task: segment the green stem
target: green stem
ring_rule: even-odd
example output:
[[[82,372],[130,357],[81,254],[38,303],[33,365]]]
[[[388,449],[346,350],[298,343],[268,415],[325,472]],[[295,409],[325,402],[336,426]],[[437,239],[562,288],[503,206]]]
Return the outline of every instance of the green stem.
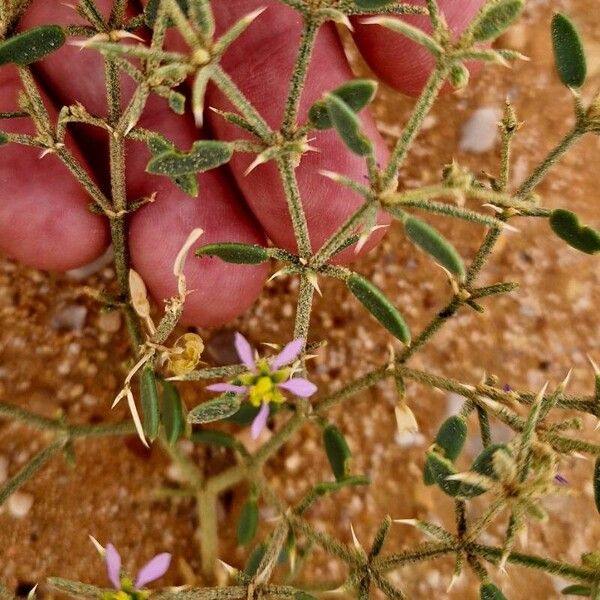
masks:
[[[0,506],[4,504],[8,497],[18,489],[32,477],[56,454],[65,446],[66,438],[57,440],[39,453],[32,459],[13,476],[0,487]]]
[[[305,24],[302,34],[300,45],[294,69],[293,70],[289,93],[287,98],[281,130],[284,136],[288,136],[293,134],[298,116],[301,98],[306,79],[309,64],[317,33],[319,28],[319,24],[313,20],[307,20]]]
[[[411,145],[422,126],[424,120],[435,101],[443,85],[450,67],[442,62],[438,62],[419,98],[414,108],[411,116],[393,152],[384,174],[382,186],[384,190],[389,187],[395,179],[399,169],[406,156]]]
[[[203,576],[210,582],[214,579],[216,566],[218,557],[218,544],[219,540],[217,506],[217,496],[205,490],[199,492],[196,497],[199,525],[199,530],[201,561],[201,568]]]
[[[310,257],[312,252],[307,222],[302,203],[295,172],[294,166],[290,157],[288,155],[277,158],[277,164],[282,181],[284,191],[286,198],[298,249],[299,256],[307,261]]]

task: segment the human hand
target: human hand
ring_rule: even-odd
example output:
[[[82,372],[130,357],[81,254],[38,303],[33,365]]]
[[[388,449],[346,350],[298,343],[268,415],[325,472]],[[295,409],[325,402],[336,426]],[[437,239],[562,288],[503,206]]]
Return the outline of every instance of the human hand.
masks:
[[[174,295],[176,284],[172,275],[173,260],[192,228],[201,227],[205,232],[202,243],[231,241],[264,244],[267,236],[278,246],[295,251],[295,240],[277,168],[270,162],[245,175],[252,156],[236,154],[227,167],[199,175],[200,198],[187,197],[167,180],[144,172],[150,156],[145,146],[129,140],[127,147],[127,189],[130,200],[157,192],[157,200],[134,213],[129,222],[129,246],[133,264],[157,300]],[[37,149],[9,144],[0,151],[0,250],[33,267],[59,271],[79,266],[97,257],[108,246],[107,220],[87,210],[91,199],[52,153],[41,160]],[[256,8],[266,5],[267,9],[223,56],[222,65],[272,128],[279,128],[302,27],[299,14],[276,0],[228,0],[215,4],[219,32]],[[303,156],[297,175],[313,249],[317,249],[360,204],[360,198],[317,173],[323,169],[342,173],[359,181],[365,174],[364,160],[348,152],[334,131],[317,132],[311,144],[320,150]],[[186,269],[189,289],[195,290],[186,301],[184,319],[189,323],[208,327],[225,323],[247,308],[258,297],[268,274],[266,265],[240,266],[206,258],[189,260]],[[106,115],[103,60],[98,52],[65,46],[34,66],[34,72],[46,95],[48,108],[81,102],[91,114]],[[415,95],[421,89],[432,67],[428,53],[412,42],[382,28],[362,25],[356,20],[354,38],[365,59],[383,81],[402,92]],[[300,118],[304,118],[309,107],[325,93],[353,77],[334,27],[327,25],[320,31],[302,99]],[[140,125],[164,134],[182,149],[188,149],[199,136],[191,115],[175,116],[163,99],[151,96]],[[106,131],[79,126],[69,146],[93,172],[95,179],[107,193],[111,192],[106,169],[108,158]],[[22,21],[22,29],[50,23],[65,25],[82,22],[76,13],[63,2],[35,0]],[[439,0],[453,31],[460,32],[482,4],[483,0]],[[16,69],[3,66],[0,70],[0,111],[15,111],[20,83]],[[208,136],[226,140],[239,138],[239,131],[211,111],[207,111]],[[364,130],[374,143],[379,161],[386,162],[386,148],[369,113],[361,114]],[[215,88],[209,88],[205,105],[229,110],[228,101]],[[24,132],[23,119],[2,122],[3,130]],[[124,103],[135,87],[129,78],[122,77]],[[362,252],[368,251],[382,236],[381,229],[373,234]],[[426,29],[426,17],[403,17]],[[112,0],[96,0],[107,16]],[[172,33],[169,41],[175,48],[179,42]]]

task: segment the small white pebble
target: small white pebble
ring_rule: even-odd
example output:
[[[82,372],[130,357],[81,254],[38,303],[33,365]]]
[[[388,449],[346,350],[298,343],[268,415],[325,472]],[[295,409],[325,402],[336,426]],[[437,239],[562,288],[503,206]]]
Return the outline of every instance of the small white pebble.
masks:
[[[33,495],[17,491],[10,496],[7,502],[8,509],[11,515],[16,518],[22,518],[27,515],[33,504],[34,500]]]
[[[464,152],[481,153],[485,153],[493,148],[498,136],[498,128],[497,124],[501,117],[501,110],[495,107],[483,107],[475,110],[469,119],[463,124],[459,146],[460,150]]]

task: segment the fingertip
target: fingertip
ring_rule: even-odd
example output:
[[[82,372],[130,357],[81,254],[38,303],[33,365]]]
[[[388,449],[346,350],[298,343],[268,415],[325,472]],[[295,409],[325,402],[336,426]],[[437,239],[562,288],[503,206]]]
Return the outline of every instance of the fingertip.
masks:
[[[429,51],[422,46],[390,30],[378,25],[369,25],[362,23],[363,19],[359,17],[352,20],[355,28],[353,36],[357,46],[370,67],[381,80],[391,87],[407,95],[415,96],[419,94],[425,85],[434,67],[434,61]],[[465,28],[483,5],[485,0],[464,0],[460,2],[453,0],[440,0],[439,4],[454,35],[459,35]],[[420,28],[427,32],[431,32],[431,24],[427,16],[407,15],[400,17],[410,24]],[[470,71],[476,70],[477,66],[469,65]],[[412,4],[423,4],[423,2],[411,1]]]
[[[243,207],[233,198],[231,190],[216,171],[200,175],[200,198],[185,197],[168,182],[160,182],[153,186],[158,189],[158,201],[136,212],[130,224],[130,246],[133,264],[142,276],[155,300],[160,302],[177,294],[177,283],[172,273],[174,260],[190,232],[200,226],[205,232],[188,255],[184,271],[190,293],[186,300],[182,320],[183,324],[205,327],[215,327],[227,323],[249,308],[260,294],[268,275],[268,263],[256,265],[240,265],[228,264],[217,258],[196,258],[193,254],[195,249],[205,244],[223,242],[236,242],[252,244],[266,244],[264,239]]]

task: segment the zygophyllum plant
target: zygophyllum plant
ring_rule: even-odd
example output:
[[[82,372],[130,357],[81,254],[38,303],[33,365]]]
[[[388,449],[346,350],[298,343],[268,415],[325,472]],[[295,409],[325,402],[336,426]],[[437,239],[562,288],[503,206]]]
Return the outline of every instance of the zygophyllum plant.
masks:
[[[407,190],[398,179],[399,170],[443,86],[464,87],[470,78],[465,62],[481,61],[494,68],[525,57],[510,49],[492,49],[491,43],[519,17],[526,0],[488,0],[459,37],[452,35],[435,0],[418,7],[387,0],[280,0],[298,12],[304,27],[280,126],[272,128],[220,64],[224,53],[246,29],[257,25],[263,10],[254,11],[217,36],[213,11],[222,0],[149,0],[141,13],[128,0],[115,0],[108,21],[93,0],[74,0],[73,9],[88,22],[83,26],[44,25],[24,30],[18,26],[30,3],[26,0],[0,0],[0,65],[16,66],[22,85],[19,112],[0,114],[1,120],[28,119],[34,133],[0,133],[0,145],[25,144],[56,155],[89,196],[91,210],[109,221],[119,290],[96,290],[97,301],[124,312],[131,339],[132,366],[115,401],[127,399],[134,423],[75,424],[43,417],[11,404],[0,404],[2,416],[54,434],[54,440],[0,488],[0,504],[60,452],[72,459],[75,439],[137,434],[145,444],[159,444],[186,474],[187,488],[199,508],[200,579],[212,586],[221,560],[229,577],[220,587],[166,588],[154,593],[162,598],[229,599],[263,597],[305,600],[326,591],[318,582],[300,584],[304,560],[316,546],[347,564],[347,578],[334,586],[350,596],[367,599],[376,589],[393,600],[407,597],[387,576],[401,566],[445,556],[454,557],[456,579],[468,568],[479,578],[481,600],[506,598],[494,579],[495,569],[514,564],[554,574],[571,582],[562,593],[600,599],[600,554],[592,548],[577,565],[514,550],[515,538],[532,521],[547,518],[541,500],[566,488],[558,465],[573,452],[599,458],[600,445],[579,438],[580,419],[565,415],[564,410],[600,416],[600,371],[594,364],[596,388],[589,396],[570,396],[567,379],[557,387],[531,391],[502,388],[493,376],[473,385],[414,368],[410,362],[460,310],[483,311],[482,299],[512,292],[518,284],[504,281],[483,287],[477,282],[496,243],[513,218],[548,219],[553,232],[579,252],[600,253],[600,234],[564,207],[551,211],[535,191],[554,165],[581,136],[600,133],[600,96],[585,105],[579,93],[586,80],[585,53],[575,26],[565,14],[554,15],[551,32],[558,76],[574,97],[575,125],[516,190],[510,187],[511,143],[521,124],[509,103],[499,124],[503,148],[496,176],[483,178],[456,164],[448,165],[435,185]],[[385,540],[397,530],[388,516],[370,544],[348,546],[311,524],[307,510],[321,498],[348,487],[370,485],[367,477],[353,470],[351,453],[340,429],[329,418],[329,410],[385,379],[397,386],[397,425],[403,432],[417,427],[404,386],[410,380],[463,397],[461,411],[444,422],[424,457],[424,482],[441,489],[456,510],[456,526],[450,530],[426,521],[404,520],[432,539],[397,554],[385,553]],[[227,242],[203,244],[201,229],[191,231],[172,268],[178,291],[155,319],[142,277],[131,268],[127,245],[129,216],[156,197],[128,199],[125,188],[126,140],[144,142],[152,153],[146,171],[166,178],[198,202],[203,202],[196,175],[228,163],[239,152],[253,156],[248,172],[274,162],[281,179],[297,249]],[[377,82],[358,78],[331,89],[301,118],[300,103],[317,33],[328,21],[352,28],[351,18],[414,40],[432,55],[434,67],[386,163],[381,165],[357,115],[376,96]],[[300,280],[295,325],[285,347],[257,353],[240,333],[235,337],[239,363],[217,368],[205,361],[203,340],[192,332],[176,338],[174,333],[190,294],[184,273],[184,262],[207,256],[235,265],[274,263],[275,274]],[[314,339],[309,326],[313,296],[320,278],[341,279],[352,295],[397,341],[396,350],[374,369],[332,391],[311,382],[311,353],[327,340]],[[412,243],[446,271],[452,289],[446,305],[422,331],[411,331],[398,307],[364,275],[335,261],[346,248],[361,249],[376,228],[381,213],[390,215]],[[363,198],[360,205],[319,248],[312,246],[295,170],[312,147],[315,130],[334,130],[349,152],[363,159],[369,177],[361,181],[333,172],[314,172],[338,183],[341,199],[347,189]],[[101,53],[105,63],[108,116],[100,118],[80,103],[63,107],[56,117],[48,112],[30,67],[66,43],[80,45],[83,53]],[[264,464],[305,424],[319,429],[334,478],[315,482],[308,493],[291,503],[278,496],[262,473]],[[233,110],[218,115],[240,131],[236,141],[197,139],[190,148],[181,148],[161,134],[139,125],[150,96],[162,96],[178,116],[190,108],[200,126],[206,109],[205,92],[213,84],[229,101]],[[48,584],[73,596],[126,600],[147,598],[146,584],[161,577],[169,568],[170,554],[159,554],[134,577],[121,570],[121,558],[113,546],[95,543],[105,561],[110,590],[54,577]],[[65,140],[69,125],[80,122],[105,131],[109,141],[110,193],[97,186]],[[246,567],[236,570],[220,552],[216,502],[220,495],[243,481],[250,491],[237,524],[238,543],[248,547]],[[485,237],[469,265],[436,229],[413,213],[417,209],[485,227]],[[237,461],[208,479],[177,447],[181,439],[231,448]],[[472,416],[478,423],[483,450],[468,469],[458,466]],[[177,391],[179,381],[193,382],[218,395],[188,410]],[[483,544],[482,535],[501,518],[509,517],[502,544]],[[267,505],[278,514],[267,535],[258,540],[259,504]],[[401,19],[405,13],[429,15],[432,33],[426,33]],[[515,434],[508,443],[493,440],[492,421],[506,424]],[[259,447],[250,449],[230,432],[249,426]],[[259,435],[275,411],[284,417],[266,443]],[[120,105],[122,74],[135,83],[135,91],[127,104]],[[183,42],[174,49],[165,42],[174,28]],[[600,509],[600,465],[597,461],[594,482]],[[487,500],[486,510],[471,510],[475,497]],[[228,421],[229,427],[214,429],[206,424]]]

